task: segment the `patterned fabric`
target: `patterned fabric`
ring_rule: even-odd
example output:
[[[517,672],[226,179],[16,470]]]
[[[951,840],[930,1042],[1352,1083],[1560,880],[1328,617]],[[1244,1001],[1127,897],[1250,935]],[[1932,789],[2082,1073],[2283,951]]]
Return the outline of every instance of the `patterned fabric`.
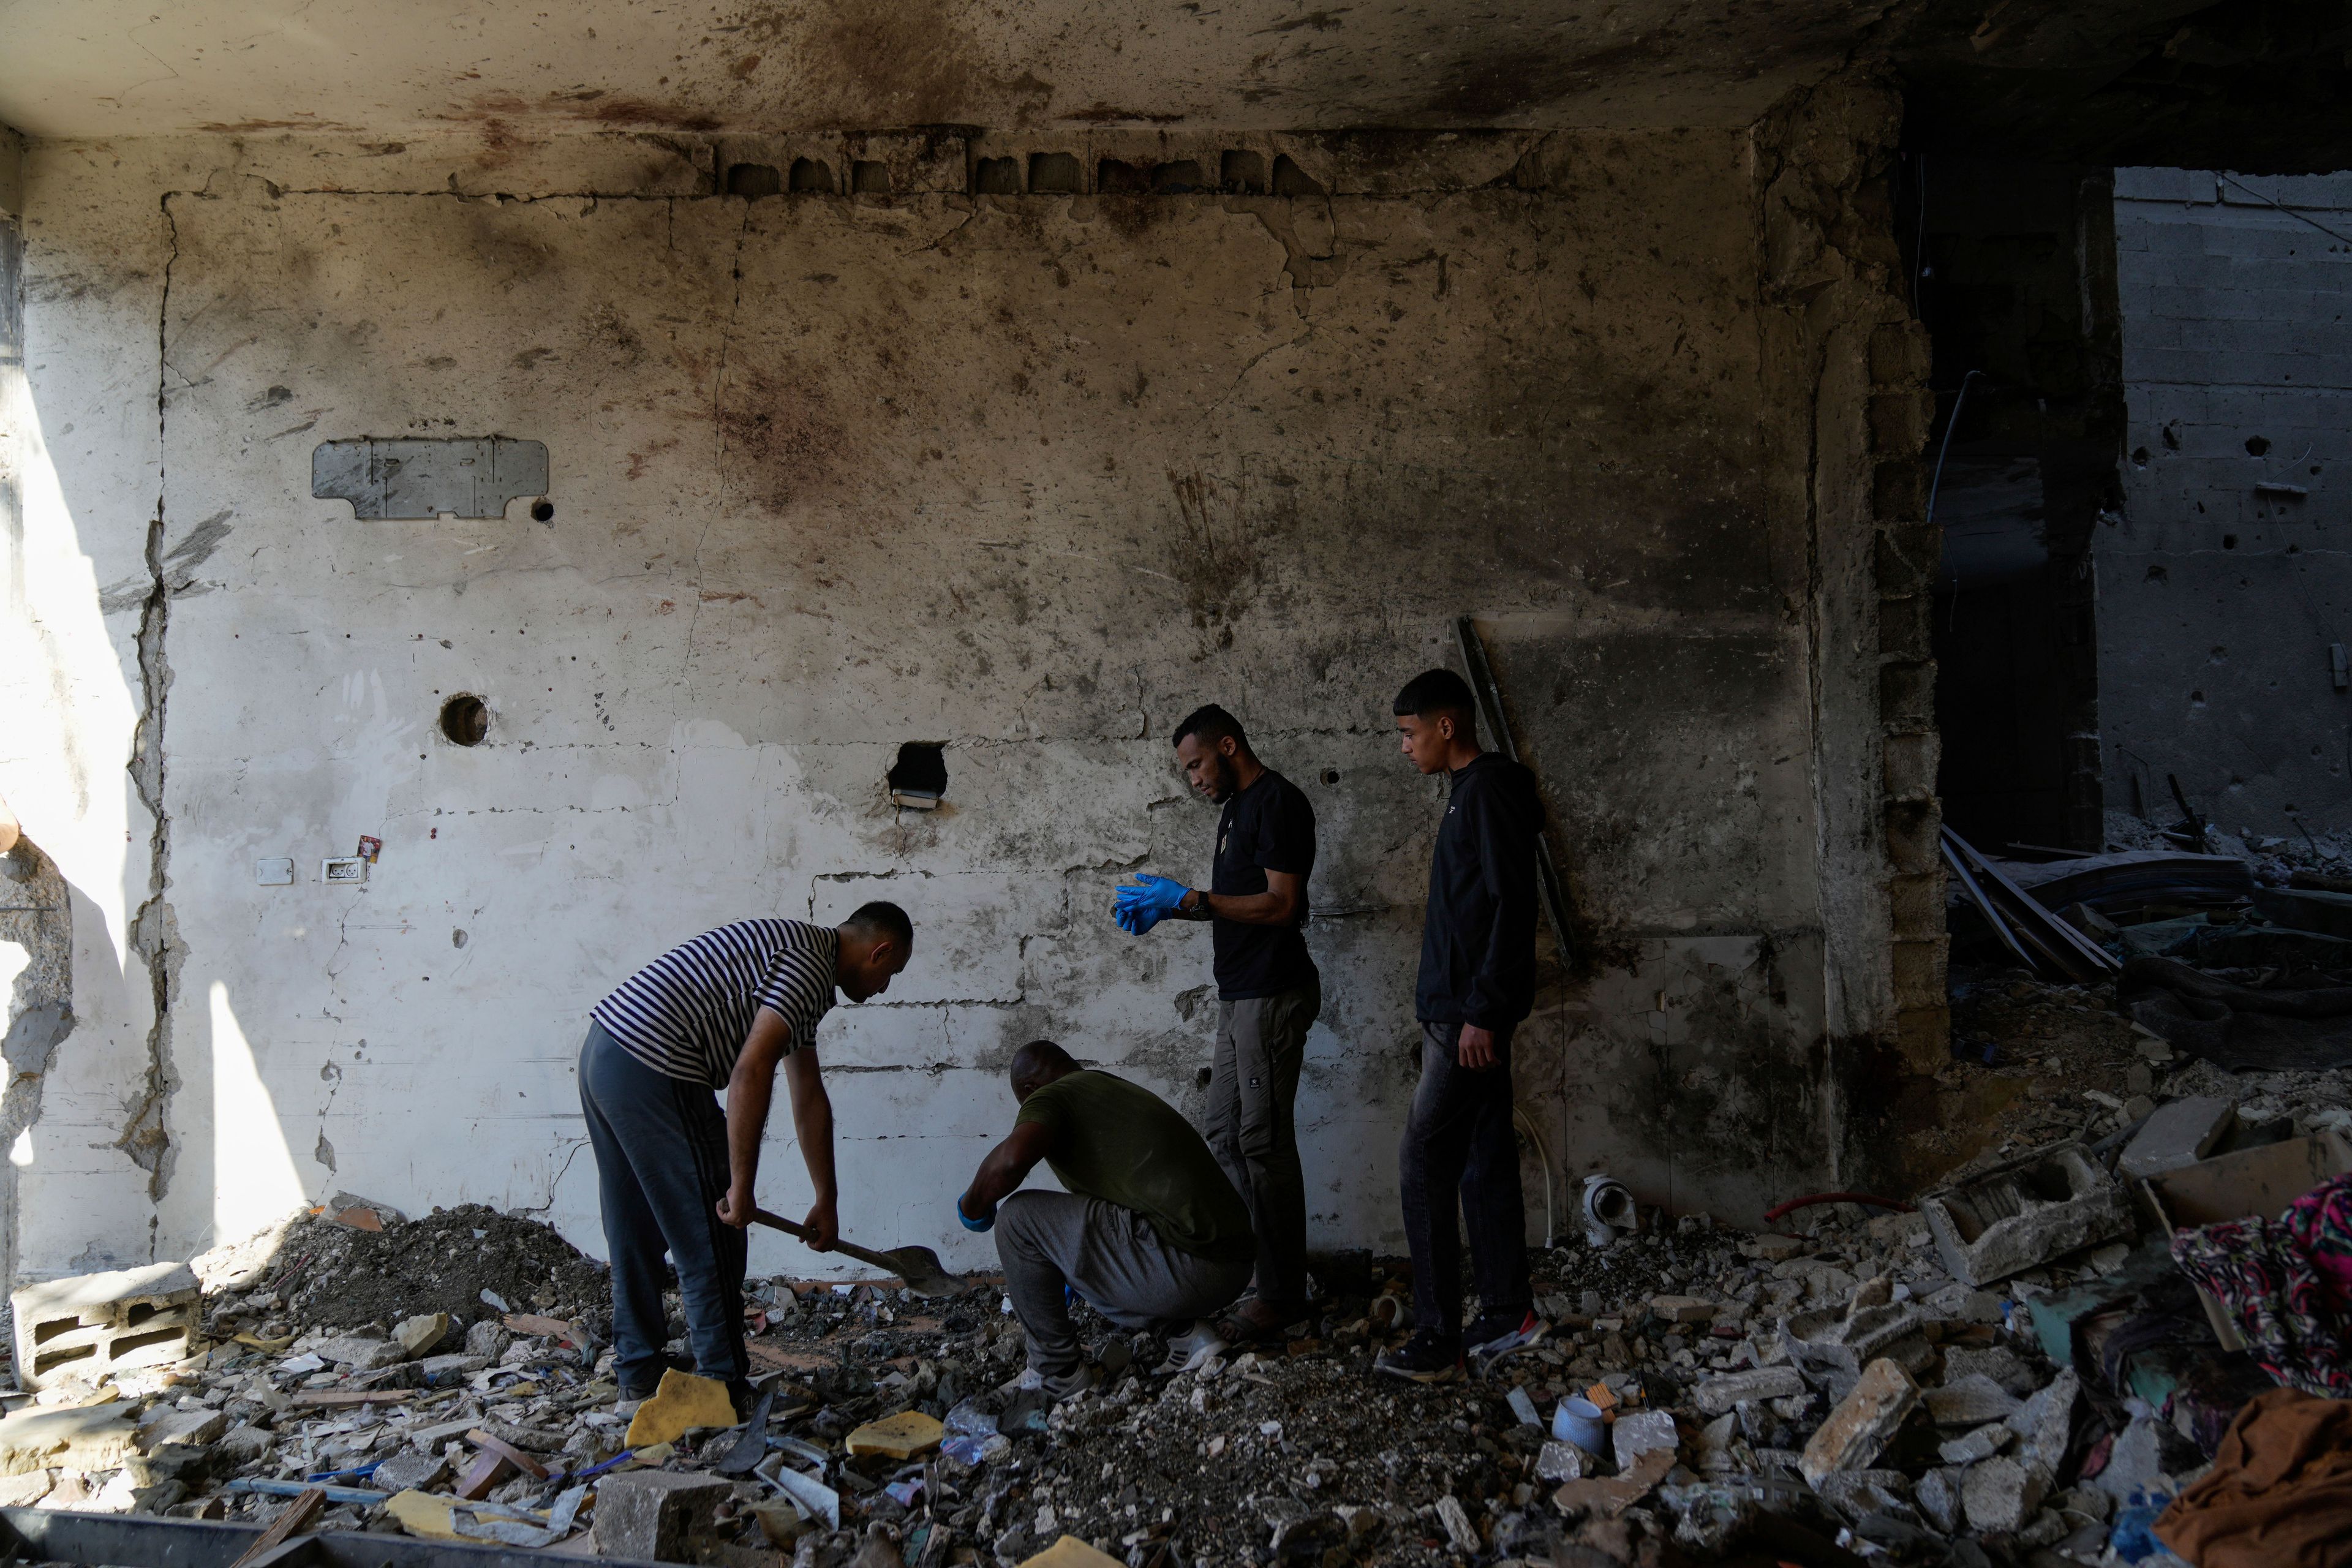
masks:
[[[2337,1318],[2352,1327],[2352,1173],[2334,1178],[2294,1201],[2282,1215],[2280,1224],[2312,1263],[2328,1305]]]
[[[787,1053],[813,1045],[815,1027],[834,1003],[840,936],[831,928],[793,921],[757,918],[717,928],[670,951],[625,982],[593,1008],[593,1017],[628,1054],[660,1074],[719,1089],[727,1084],[760,1007],[776,1011],[791,1032]]]
[[[2239,1329],[2253,1359],[2280,1384],[2326,1397],[2352,1399],[2352,1363],[2343,1339],[2344,1327],[2326,1299],[2317,1270],[2289,1225],[2254,1217],[2176,1232],[2170,1247],[2175,1261],[2191,1279],[2211,1293]]]

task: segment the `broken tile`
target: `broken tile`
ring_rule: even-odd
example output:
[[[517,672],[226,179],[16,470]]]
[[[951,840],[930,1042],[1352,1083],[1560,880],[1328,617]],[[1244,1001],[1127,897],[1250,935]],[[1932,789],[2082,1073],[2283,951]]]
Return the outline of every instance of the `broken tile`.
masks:
[[[1593,1469],[1597,1462],[1594,1458],[1574,1444],[1551,1438],[1543,1444],[1537,1459],[1536,1473],[1539,1479],[1550,1481],[1580,1480]]]
[[[2133,1178],[2153,1176],[2192,1164],[2205,1158],[2230,1131],[2235,1121],[2235,1108],[2232,1100],[2218,1097],[2201,1096],[2172,1100],[2156,1108],[2137,1132],[2127,1142],[2116,1165],[2120,1174]]]
[[[1663,1452],[1672,1457],[1679,1447],[1679,1436],[1673,1415],[1664,1410],[1651,1410],[1619,1416],[1610,1428],[1613,1452],[1621,1471],[1630,1470],[1637,1458],[1652,1452]]]
[[[1614,1479],[1577,1480],[1563,1484],[1552,1493],[1552,1504],[1564,1514],[1576,1518],[1588,1514],[1602,1519],[1612,1519],[1639,1501],[1660,1484],[1674,1468],[1675,1459],[1671,1451],[1657,1449],[1643,1453],[1625,1473]]]
[[[1918,1387],[1904,1367],[1884,1357],[1869,1363],[1853,1387],[1817,1429],[1802,1452],[1800,1467],[1807,1480],[1818,1488],[1824,1477],[1834,1471],[1867,1468],[1874,1462],[1919,1401]]]

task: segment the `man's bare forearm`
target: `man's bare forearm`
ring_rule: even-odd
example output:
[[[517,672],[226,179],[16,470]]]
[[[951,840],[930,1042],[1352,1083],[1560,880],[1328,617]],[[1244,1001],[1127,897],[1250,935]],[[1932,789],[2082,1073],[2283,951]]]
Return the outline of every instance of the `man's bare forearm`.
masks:
[[[795,1129],[816,1201],[826,1202],[838,1198],[833,1139],[834,1122],[829,1099],[819,1079],[815,1081],[810,1092],[795,1094],[793,1109]]]

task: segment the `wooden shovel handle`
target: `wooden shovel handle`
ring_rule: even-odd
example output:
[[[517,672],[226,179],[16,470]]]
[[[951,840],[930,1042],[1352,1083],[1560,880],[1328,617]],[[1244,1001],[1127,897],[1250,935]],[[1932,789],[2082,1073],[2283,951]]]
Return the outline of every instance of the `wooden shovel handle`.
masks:
[[[866,1248],[837,1237],[834,1249],[884,1270],[895,1278],[905,1279],[902,1262],[886,1254]],[[763,1209],[754,1209],[754,1217],[757,1222],[780,1230],[805,1241],[812,1239],[813,1233],[806,1226]]]

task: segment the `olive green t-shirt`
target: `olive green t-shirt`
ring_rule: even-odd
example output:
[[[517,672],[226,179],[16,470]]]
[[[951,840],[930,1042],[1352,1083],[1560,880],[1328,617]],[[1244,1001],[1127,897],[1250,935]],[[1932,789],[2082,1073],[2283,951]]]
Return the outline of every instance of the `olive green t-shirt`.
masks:
[[[1174,1109],[1146,1089],[1104,1071],[1075,1071],[1034,1092],[1021,1107],[1015,1124],[1043,1124],[1052,1140],[1046,1161],[1066,1190],[1142,1213],[1163,1242],[1195,1256],[1219,1262],[1251,1261],[1256,1250],[1248,1212],[1200,1134]]]

